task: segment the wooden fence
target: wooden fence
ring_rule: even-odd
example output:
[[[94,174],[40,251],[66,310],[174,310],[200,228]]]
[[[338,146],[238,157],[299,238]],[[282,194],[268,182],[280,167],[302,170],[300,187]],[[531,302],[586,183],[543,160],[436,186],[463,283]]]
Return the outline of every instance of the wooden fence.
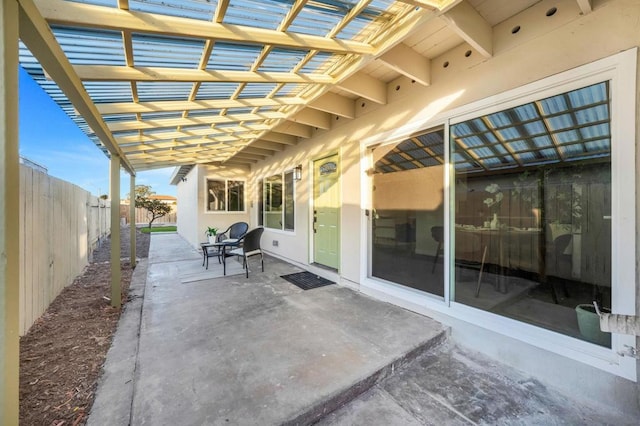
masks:
[[[172,211],[167,215],[155,220],[153,223],[154,225],[159,224],[177,224],[177,209],[176,205],[172,205]],[[135,217],[135,221],[137,225],[144,224],[148,224],[149,220],[148,211],[142,208],[136,208]],[[124,218],[124,223],[129,224],[129,204],[120,204],[120,214],[121,222]]]
[[[35,321],[42,315],[56,296],[80,274],[88,263],[92,252],[99,242],[109,234],[110,218],[110,209],[107,202],[72,184],[52,177],[25,165],[20,165],[20,172],[20,334],[24,335]]]

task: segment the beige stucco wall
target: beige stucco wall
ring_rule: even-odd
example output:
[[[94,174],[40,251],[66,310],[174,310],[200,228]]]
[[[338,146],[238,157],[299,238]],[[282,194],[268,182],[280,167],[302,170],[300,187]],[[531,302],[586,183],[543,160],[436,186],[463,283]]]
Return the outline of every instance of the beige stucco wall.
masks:
[[[640,45],[640,0],[594,1],[594,11],[586,16],[581,15],[575,0],[544,1],[494,28],[494,56],[489,59],[483,58],[465,43],[431,61],[432,84],[427,88],[402,77],[388,86],[388,105],[378,105],[366,100],[356,102],[357,116],[354,120],[332,117],[332,130],[316,130],[313,136],[253,167],[252,178],[257,179],[292,168],[298,164],[303,164],[303,180],[296,190],[296,234],[287,234],[266,230],[262,244],[277,255],[304,264],[308,263],[311,234],[309,228],[311,181],[311,161],[333,152],[339,152],[342,170],[341,191],[342,200],[340,253],[341,257],[339,272],[342,280],[358,283],[367,265],[360,261],[363,237],[360,232],[362,223],[366,220],[361,199],[361,187],[366,175],[361,168],[362,141],[373,136],[389,132],[410,122],[423,122],[424,129],[444,123],[432,117],[447,117],[447,111],[492,96]],[[554,385],[561,387],[579,384],[579,391],[588,397],[623,409],[638,410],[638,391],[635,384],[543,350],[457,321],[451,321],[457,329],[454,334],[474,343],[473,336],[483,336],[484,341],[475,343],[515,366],[543,376]],[[629,134],[621,138],[627,143],[638,144],[638,135]],[[548,369],[540,359],[554,358],[554,369]],[[552,17],[545,17],[545,11],[554,5],[559,11]],[[511,34],[511,29],[518,24],[522,29],[516,34]],[[277,248],[270,246],[273,239],[280,240]],[[636,310],[640,313],[640,298],[636,297]],[[584,377],[594,377],[594,382],[585,381]],[[471,49],[473,54],[465,58],[465,52]],[[636,277],[636,295],[640,292]]]
[[[187,241],[195,247],[201,241],[200,238],[204,241],[204,234],[199,236],[198,227],[197,190],[198,186],[197,169],[193,168],[185,177],[186,180],[178,182],[177,187],[177,197],[180,203],[184,207],[177,216],[177,226],[179,234],[183,236]]]

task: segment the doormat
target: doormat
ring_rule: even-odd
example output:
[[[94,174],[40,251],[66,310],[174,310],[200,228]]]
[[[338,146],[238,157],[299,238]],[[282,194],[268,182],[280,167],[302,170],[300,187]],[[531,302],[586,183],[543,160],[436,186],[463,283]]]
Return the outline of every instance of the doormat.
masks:
[[[301,272],[280,276],[284,279],[304,290],[307,290],[321,287],[333,284],[335,284],[335,282],[329,280],[316,275],[309,272]]]

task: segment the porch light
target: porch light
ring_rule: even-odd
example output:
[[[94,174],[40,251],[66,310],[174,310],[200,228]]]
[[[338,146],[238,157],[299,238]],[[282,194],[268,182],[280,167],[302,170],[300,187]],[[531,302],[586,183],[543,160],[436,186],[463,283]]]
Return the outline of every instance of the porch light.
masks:
[[[299,165],[294,168],[293,173],[294,180],[299,181],[302,179],[302,165]]]

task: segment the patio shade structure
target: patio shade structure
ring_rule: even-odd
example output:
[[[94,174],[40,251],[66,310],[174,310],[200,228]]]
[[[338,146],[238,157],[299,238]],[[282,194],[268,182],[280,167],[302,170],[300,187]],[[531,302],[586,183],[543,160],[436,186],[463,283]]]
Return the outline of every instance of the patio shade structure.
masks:
[[[119,168],[123,168],[132,176],[131,189],[137,172],[156,168],[199,164],[250,165],[331,127],[336,120],[355,119],[365,104],[385,104],[398,79],[428,87],[435,58],[464,43],[484,58],[492,57],[495,25],[535,4],[535,0],[230,0],[6,0],[0,9],[3,84],[0,88],[0,146],[4,172],[0,185],[0,217],[2,225],[1,253],[17,253],[17,188],[13,183],[18,181],[17,90],[17,64],[24,68],[112,161],[112,203],[119,201]],[[0,344],[5,348],[0,411],[4,413],[3,424],[12,424],[17,417],[17,374],[11,373],[17,364],[17,315],[11,302],[18,299],[17,260],[9,255],[0,268],[3,284],[0,312],[4,321]],[[459,137],[477,136],[492,153],[486,157],[510,161],[479,127]],[[489,160],[473,155],[458,162],[473,168]],[[583,15],[591,11],[591,0],[576,0]],[[528,144],[520,151],[538,156],[538,147]],[[428,152],[428,143],[418,141],[416,153]],[[119,271],[119,255],[113,251],[111,266]],[[111,225],[117,240],[119,224],[115,215]],[[514,147],[509,153],[517,164],[520,155]]]
[[[468,41],[483,55],[491,56],[491,26],[468,2],[451,0],[321,0],[222,0],[138,1],[118,0],[21,0],[20,64],[107,155],[118,155],[129,173],[156,168],[204,163],[252,164],[322,129],[330,129],[333,117],[355,118],[355,99],[386,104],[388,82],[402,75],[421,85],[430,84],[430,58],[441,41],[421,36],[402,42],[427,25],[447,35],[449,47]]]

